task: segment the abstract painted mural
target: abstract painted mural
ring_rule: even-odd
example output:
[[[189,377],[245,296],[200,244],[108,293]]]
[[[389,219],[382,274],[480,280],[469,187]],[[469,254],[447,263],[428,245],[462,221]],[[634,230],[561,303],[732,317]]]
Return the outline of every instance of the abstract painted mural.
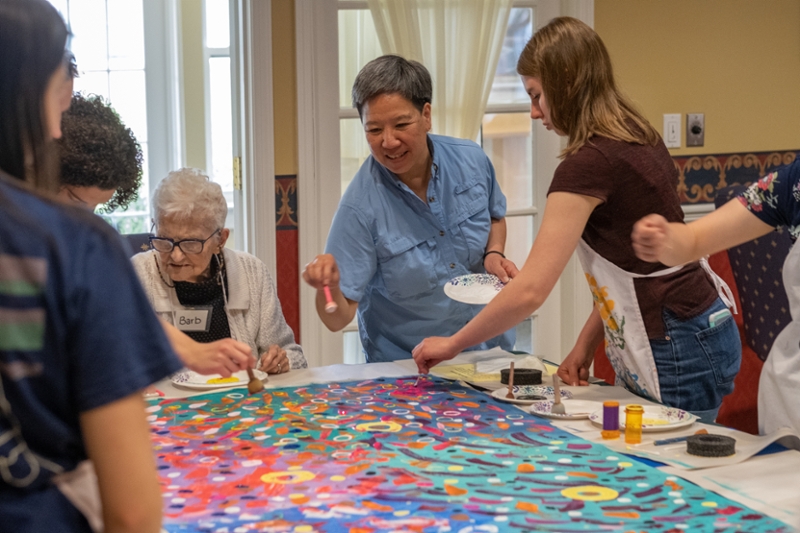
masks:
[[[499,532],[503,531],[664,533],[728,531],[779,532],[791,530],[780,522],[599,445],[582,440],[520,410],[448,380],[403,378],[273,389],[251,396],[242,389],[151,403],[149,411],[165,505],[164,529],[170,532],[187,531],[239,533],[254,532],[344,532],[351,533],[404,532]]]

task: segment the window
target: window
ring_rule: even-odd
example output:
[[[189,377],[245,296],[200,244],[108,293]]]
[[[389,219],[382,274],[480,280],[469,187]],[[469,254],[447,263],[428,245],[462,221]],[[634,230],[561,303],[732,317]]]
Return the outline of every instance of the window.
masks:
[[[170,171],[185,165],[184,150],[179,149],[188,141],[182,131],[179,103],[169,97],[170,91],[179,91],[178,57],[170,59],[170,54],[177,55],[177,48],[171,51],[168,44],[173,37],[190,28],[180,26],[192,19],[174,12],[165,16],[165,6],[141,0],[50,0],[66,21],[73,35],[71,47],[78,64],[79,76],[75,81],[75,90],[103,96],[112,106],[140,143],[144,156],[143,177],[138,199],[125,210],[100,215],[122,233],[142,233],[150,230],[150,194],[159,180]],[[222,186],[232,213],[233,205],[231,90],[229,11],[229,0],[203,0],[203,28],[191,28],[203,34],[203,50],[183,49],[184,57],[196,53],[203,53],[203,109],[182,109],[187,114],[203,114],[205,123],[205,169],[211,178]],[[233,229],[234,217],[229,216],[227,226]],[[188,3],[185,8],[193,9],[197,4]]]
[[[229,0],[204,0],[204,67],[206,123],[206,158],[209,177],[220,185],[228,203],[229,214],[225,225],[235,233],[234,200],[234,189],[232,164],[233,142],[230,42]],[[233,243],[235,239],[228,241]]]
[[[110,102],[126,126],[132,130],[142,149],[144,156],[142,185],[138,200],[132,203],[127,210],[101,215],[122,233],[141,233],[149,230],[149,190],[150,174],[148,170],[149,157],[143,4],[142,0],[131,0],[124,2],[109,2],[105,0],[49,0],[63,16],[73,35],[71,47],[78,63],[79,75],[74,84],[75,91],[100,95]]]

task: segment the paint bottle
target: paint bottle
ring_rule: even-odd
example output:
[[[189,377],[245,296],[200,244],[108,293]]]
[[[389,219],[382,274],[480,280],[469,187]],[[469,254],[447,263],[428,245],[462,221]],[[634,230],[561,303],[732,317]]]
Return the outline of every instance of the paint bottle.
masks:
[[[642,429],[643,407],[640,405],[627,405],[625,410],[626,414],[625,431],[625,442],[628,444],[637,444],[641,443],[642,435]]]
[[[601,432],[603,439],[617,439],[620,437],[619,424],[619,403],[616,401],[605,401],[603,404],[603,428]]]

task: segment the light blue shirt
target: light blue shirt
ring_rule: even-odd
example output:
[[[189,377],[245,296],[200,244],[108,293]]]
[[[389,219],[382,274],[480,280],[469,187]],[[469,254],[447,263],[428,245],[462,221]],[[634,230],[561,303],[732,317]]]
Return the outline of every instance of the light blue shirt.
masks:
[[[448,280],[468,273],[483,273],[482,259],[488,239],[492,218],[499,219],[505,216],[506,200],[498,185],[492,164],[481,148],[474,142],[429,134],[428,147],[432,154],[431,178],[427,191],[428,203],[424,202],[392,173],[370,156],[361,167],[341,199],[327,242],[326,251],[335,257],[341,273],[340,289],[348,299],[359,302],[357,314],[360,334],[368,363],[410,358],[412,349],[427,336],[452,336],[484,307],[456,302],[445,295],[442,289]],[[469,349],[486,349],[498,346],[511,350],[515,332],[511,331]]]

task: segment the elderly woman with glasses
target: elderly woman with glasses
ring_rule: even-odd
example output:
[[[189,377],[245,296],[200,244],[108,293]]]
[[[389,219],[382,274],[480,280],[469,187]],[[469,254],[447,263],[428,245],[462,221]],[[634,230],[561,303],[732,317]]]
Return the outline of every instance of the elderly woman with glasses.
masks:
[[[157,314],[197,342],[211,342],[230,337],[249,345],[253,353],[259,356],[258,368],[268,373],[284,373],[293,368],[305,368],[307,363],[302,351],[284,318],[273,281],[265,265],[252,255],[224,248],[231,231],[223,227],[227,214],[227,204],[220,187],[196,169],[182,169],[171,173],[158,185],[153,197],[155,236],[150,238],[152,251],[135,255],[132,260],[144,287]]]

